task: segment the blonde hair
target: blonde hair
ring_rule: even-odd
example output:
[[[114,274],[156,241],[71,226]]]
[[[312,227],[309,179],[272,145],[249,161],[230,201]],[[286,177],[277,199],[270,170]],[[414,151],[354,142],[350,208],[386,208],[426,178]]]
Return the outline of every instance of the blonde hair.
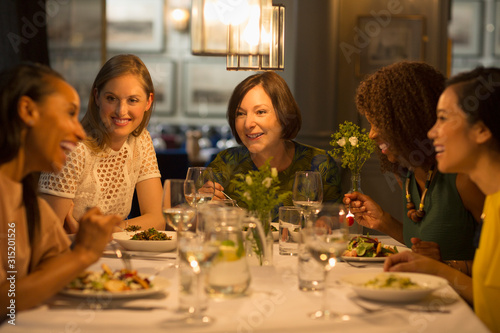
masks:
[[[102,67],[96,77],[92,86],[88,104],[88,108],[86,113],[82,120],[82,125],[87,134],[87,139],[85,143],[95,151],[103,150],[106,145],[109,145],[109,134],[107,129],[103,123],[100,116],[99,108],[96,103],[94,91],[97,91],[97,96],[105,85],[111,80],[118,77],[131,74],[137,76],[147,96],[154,95],[154,86],[149,72],[147,68],[140,58],[131,54],[122,54],[110,58]],[[140,135],[149,122],[154,105],[154,98],[149,110],[147,110],[141,123],[131,134],[136,137]]]

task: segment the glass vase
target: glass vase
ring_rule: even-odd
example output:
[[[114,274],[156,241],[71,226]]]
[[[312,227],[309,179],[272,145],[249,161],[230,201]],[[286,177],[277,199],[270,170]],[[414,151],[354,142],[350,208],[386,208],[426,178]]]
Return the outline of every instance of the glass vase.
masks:
[[[363,193],[361,187],[361,177],[360,172],[353,172],[351,169],[351,187],[348,193],[356,192]],[[355,218],[353,224],[349,226],[349,235],[358,235],[363,234],[363,226],[362,226],[356,222]]]
[[[258,266],[271,266],[273,263],[273,244],[274,242],[271,227],[271,216],[269,212],[260,214],[252,211],[247,218],[245,225],[248,229],[245,238],[246,242],[246,252],[249,265]]]

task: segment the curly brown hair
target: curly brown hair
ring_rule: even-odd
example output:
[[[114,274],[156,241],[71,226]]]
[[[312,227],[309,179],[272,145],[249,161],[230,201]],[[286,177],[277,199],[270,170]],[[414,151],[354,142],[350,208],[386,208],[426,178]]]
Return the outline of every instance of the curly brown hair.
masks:
[[[439,97],[444,89],[445,77],[437,70],[424,62],[408,62],[404,61],[382,68],[363,81],[358,87],[355,100],[358,111],[368,119],[372,126],[376,127],[380,134],[388,143],[399,157],[399,161],[395,163],[390,162],[377,146],[381,162],[382,171],[390,171],[400,175],[408,168],[422,167],[427,169],[435,164],[435,153],[431,142],[427,137],[427,132],[434,124],[436,120],[436,108]]]

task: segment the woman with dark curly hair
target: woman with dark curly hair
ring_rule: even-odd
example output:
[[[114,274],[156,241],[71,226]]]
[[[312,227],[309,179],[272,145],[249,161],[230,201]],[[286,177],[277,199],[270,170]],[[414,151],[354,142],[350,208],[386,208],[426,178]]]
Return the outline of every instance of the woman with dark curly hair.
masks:
[[[371,125],[369,136],[377,145],[383,171],[394,173],[404,191],[406,210],[402,223],[387,213],[367,195],[357,193],[347,194],[343,202],[349,203],[358,222],[367,227],[381,231],[412,248],[416,252],[441,260],[451,260],[450,264],[470,274],[470,266],[468,261],[473,259],[475,248],[473,240],[476,226],[475,219],[479,222],[484,196],[467,176],[458,174],[441,174],[436,167],[435,152],[431,142],[427,137],[427,133],[436,121],[436,108],[439,97],[444,89],[445,77],[431,66],[421,62],[400,62],[381,69],[362,82],[358,88],[356,96],[356,104],[359,112],[364,115]]]

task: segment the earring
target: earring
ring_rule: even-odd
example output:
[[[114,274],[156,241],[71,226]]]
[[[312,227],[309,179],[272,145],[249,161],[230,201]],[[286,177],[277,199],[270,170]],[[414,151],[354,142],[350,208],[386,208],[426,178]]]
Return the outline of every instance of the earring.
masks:
[[[34,125],[34,121],[33,120],[29,120],[27,123],[28,126],[32,127]]]

